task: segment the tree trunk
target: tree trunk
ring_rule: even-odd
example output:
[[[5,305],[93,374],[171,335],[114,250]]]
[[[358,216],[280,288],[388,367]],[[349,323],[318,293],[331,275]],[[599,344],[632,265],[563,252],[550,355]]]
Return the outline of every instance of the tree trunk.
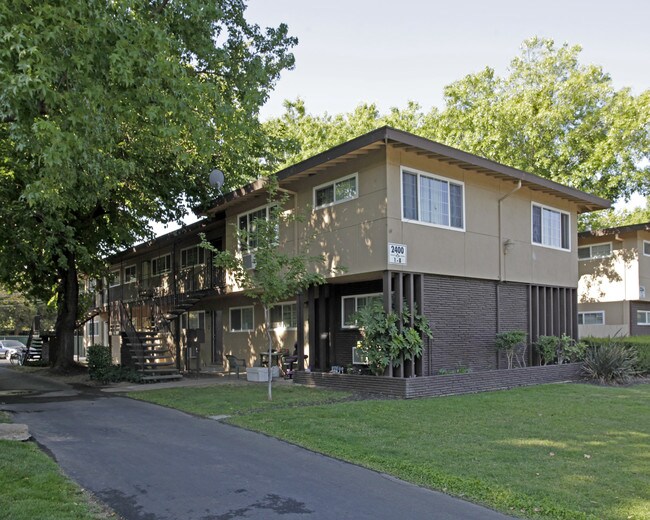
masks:
[[[59,278],[57,318],[55,329],[55,344],[50,353],[52,366],[63,371],[74,364],[74,335],[78,310],[78,282],[75,258],[72,253],[66,253],[67,268],[60,268]]]

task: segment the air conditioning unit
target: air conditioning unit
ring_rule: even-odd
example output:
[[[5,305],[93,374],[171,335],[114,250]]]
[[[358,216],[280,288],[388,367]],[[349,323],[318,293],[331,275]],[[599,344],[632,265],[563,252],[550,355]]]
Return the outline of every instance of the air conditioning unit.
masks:
[[[254,269],[256,266],[255,256],[252,252],[251,254],[247,254],[243,255],[243,264],[245,269]]]

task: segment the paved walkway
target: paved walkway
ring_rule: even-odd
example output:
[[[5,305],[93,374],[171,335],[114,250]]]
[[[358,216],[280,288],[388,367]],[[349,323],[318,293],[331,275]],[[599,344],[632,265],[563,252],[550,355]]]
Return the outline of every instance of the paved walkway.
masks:
[[[308,451],[278,440],[215,421],[196,417],[174,410],[100,392],[57,395],[61,388],[43,383],[43,395],[35,388],[42,382],[23,375],[35,393],[19,395],[0,397],[0,409],[12,412],[15,423],[25,423],[36,440],[50,452],[68,475],[104,501],[127,520],[178,520],[271,519],[275,518],[321,520],[353,518],[360,520],[370,519],[505,520],[509,518],[496,512],[371,471]],[[7,370],[0,367],[0,392],[16,378],[7,376]]]

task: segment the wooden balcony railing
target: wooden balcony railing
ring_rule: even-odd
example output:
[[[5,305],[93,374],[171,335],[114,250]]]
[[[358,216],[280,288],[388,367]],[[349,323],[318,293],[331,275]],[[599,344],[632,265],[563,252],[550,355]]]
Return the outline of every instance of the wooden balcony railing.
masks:
[[[222,269],[208,265],[199,265],[181,269],[175,273],[170,272],[141,278],[132,282],[114,286],[109,288],[109,300],[133,301],[151,298],[159,298],[173,295],[194,293],[208,290],[225,288],[225,274]]]

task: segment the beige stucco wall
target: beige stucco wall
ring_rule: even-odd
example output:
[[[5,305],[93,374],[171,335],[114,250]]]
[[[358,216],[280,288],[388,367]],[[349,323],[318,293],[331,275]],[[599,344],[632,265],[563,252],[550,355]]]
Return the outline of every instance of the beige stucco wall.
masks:
[[[305,216],[304,222],[288,224],[280,230],[280,246],[290,252],[301,248],[309,254],[325,254],[326,263],[318,269],[329,278],[345,276],[350,279],[370,272],[379,273],[387,269],[499,280],[500,269],[504,280],[557,286],[576,287],[578,278],[576,238],[577,224],[575,205],[554,196],[532,191],[524,187],[503,200],[501,221],[502,243],[508,240],[511,245],[504,255],[499,244],[499,199],[509,194],[517,185],[513,182],[504,182],[439,161],[389,146],[386,151],[381,149],[292,182],[286,187],[293,192],[286,208]],[[401,167],[407,167],[437,175],[464,183],[465,231],[448,229],[402,220]],[[571,249],[567,251],[532,244],[531,206],[533,202],[570,213]],[[358,175],[358,198],[313,210],[314,188],[354,174]],[[267,202],[261,194],[247,197],[227,208],[226,227],[226,249],[237,251],[237,224],[239,215],[263,206]],[[407,265],[388,264],[387,243],[405,244],[408,248]],[[336,273],[335,268],[345,268],[344,273]]]
[[[639,299],[639,286],[647,283],[647,291],[650,291],[650,264],[650,257],[644,257],[642,253],[642,240],[637,239],[636,232],[622,236],[616,235],[609,236],[581,238],[579,245],[583,246],[610,243],[612,247],[612,255],[608,258],[578,261],[579,273],[578,302],[590,302],[595,301],[610,302]],[[641,269],[648,275],[641,276]]]
[[[408,245],[408,263],[402,270],[492,279],[499,279],[499,199],[510,193],[517,185],[512,182],[505,182],[406,151],[390,148],[387,167],[388,203],[388,242]],[[503,258],[503,279],[509,281],[575,287],[577,283],[576,212],[573,204],[555,197],[534,192],[524,187],[502,201],[502,243],[508,239],[512,244]],[[446,229],[402,220],[401,175],[402,166],[463,182],[465,187],[465,231]],[[531,203],[535,202],[570,213],[571,227],[571,251],[553,249],[532,244]]]
[[[629,317],[630,310],[629,303],[624,301],[617,301],[613,302],[600,302],[578,303],[578,312],[588,312],[603,311],[605,315],[604,325],[579,325],[578,329],[579,337],[592,336],[596,337],[621,336],[629,335],[630,331],[630,315]]]
[[[645,298],[642,298],[640,294],[638,298],[646,301],[650,301],[650,256],[645,254],[644,253],[644,242],[650,242],[650,232],[646,231],[640,231],[637,235],[637,249],[639,252],[638,256],[639,262],[639,286],[645,287]]]

